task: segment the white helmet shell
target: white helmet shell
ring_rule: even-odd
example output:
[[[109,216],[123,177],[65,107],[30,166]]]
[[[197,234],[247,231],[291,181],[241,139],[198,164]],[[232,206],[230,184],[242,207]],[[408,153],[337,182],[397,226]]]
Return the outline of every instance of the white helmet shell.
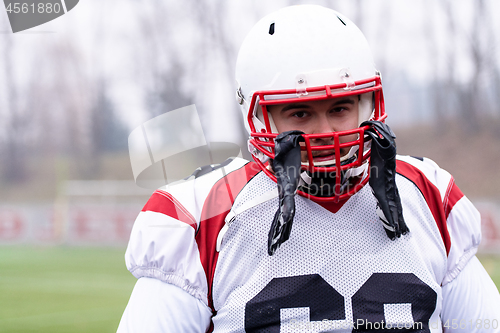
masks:
[[[245,39],[239,51],[236,66],[236,78],[240,103],[245,119],[248,113],[252,96],[256,91],[269,90],[298,89],[298,91],[307,87],[330,85],[346,82],[351,82],[371,77],[377,74],[367,40],[355,24],[341,14],[331,9],[315,5],[298,5],[283,8],[263,18],[254,26]],[[360,123],[371,116],[371,107],[360,114]]]

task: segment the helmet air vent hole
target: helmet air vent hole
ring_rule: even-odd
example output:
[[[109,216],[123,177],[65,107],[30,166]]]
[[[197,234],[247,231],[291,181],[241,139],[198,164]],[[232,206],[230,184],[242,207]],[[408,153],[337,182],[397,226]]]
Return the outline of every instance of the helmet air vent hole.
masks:
[[[346,24],[338,15],[337,18],[341,21],[344,26],[346,26]]]
[[[274,34],[275,28],[275,24],[274,22],[272,23],[271,24],[269,28],[269,34],[272,35]]]

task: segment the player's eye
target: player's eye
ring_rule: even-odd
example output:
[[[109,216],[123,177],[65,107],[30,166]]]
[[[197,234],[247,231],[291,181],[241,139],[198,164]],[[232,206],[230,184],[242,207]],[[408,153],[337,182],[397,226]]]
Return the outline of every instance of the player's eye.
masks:
[[[340,113],[349,109],[347,107],[339,106],[340,107],[336,107],[331,110],[332,113]]]
[[[290,116],[298,118],[303,118],[307,116],[307,112],[305,111],[298,111],[296,112],[295,112]]]

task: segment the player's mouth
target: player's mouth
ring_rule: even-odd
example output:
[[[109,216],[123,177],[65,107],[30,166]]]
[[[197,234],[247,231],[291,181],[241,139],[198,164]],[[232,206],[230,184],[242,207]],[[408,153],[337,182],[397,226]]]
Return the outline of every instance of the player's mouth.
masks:
[[[335,151],[333,150],[324,150],[326,151],[322,151],[315,154],[313,154],[313,159],[315,162],[319,162],[335,160]]]

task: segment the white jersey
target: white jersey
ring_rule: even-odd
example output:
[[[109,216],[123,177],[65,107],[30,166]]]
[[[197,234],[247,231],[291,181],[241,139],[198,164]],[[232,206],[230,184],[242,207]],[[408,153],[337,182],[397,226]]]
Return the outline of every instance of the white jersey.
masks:
[[[456,285],[478,282],[465,277],[459,278],[466,266],[475,267],[475,254],[481,238],[479,213],[455,184],[452,177],[430,160],[398,156],[396,180],[409,233],[393,241],[388,238],[376,212],[376,201],[368,184],[348,200],[335,204],[320,204],[296,195],[296,212],[290,237],[272,257],[267,254],[267,242],[270,225],[278,207],[276,185],[253,163],[238,159],[208,173],[202,170],[188,181],[156,191],[139,215],[133,229],[126,255],[127,268],[138,278],[155,279],[182,289],[186,295],[211,311],[197,310],[200,314],[198,328],[182,328],[181,331],[248,332],[376,332],[394,329],[404,332],[441,332],[459,328],[466,332],[498,332],[492,326],[499,321],[498,310],[484,309],[473,313],[456,304],[457,300],[466,300],[479,296],[457,295]],[[493,290],[493,298],[485,303],[500,306],[500,298],[494,285],[486,279],[489,290]],[[126,311],[119,329],[125,332],[132,313]],[[168,322],[159,325],[165,332],[170,327],[187,327]],[[171,304],[171,311],[179,313],[182,304]],[[489,320],[488,329],[483,329],[485,320]],[[477,319],[482,320],[480,330],[477,326]],[[161,331],[157,326],[150,331]]]

